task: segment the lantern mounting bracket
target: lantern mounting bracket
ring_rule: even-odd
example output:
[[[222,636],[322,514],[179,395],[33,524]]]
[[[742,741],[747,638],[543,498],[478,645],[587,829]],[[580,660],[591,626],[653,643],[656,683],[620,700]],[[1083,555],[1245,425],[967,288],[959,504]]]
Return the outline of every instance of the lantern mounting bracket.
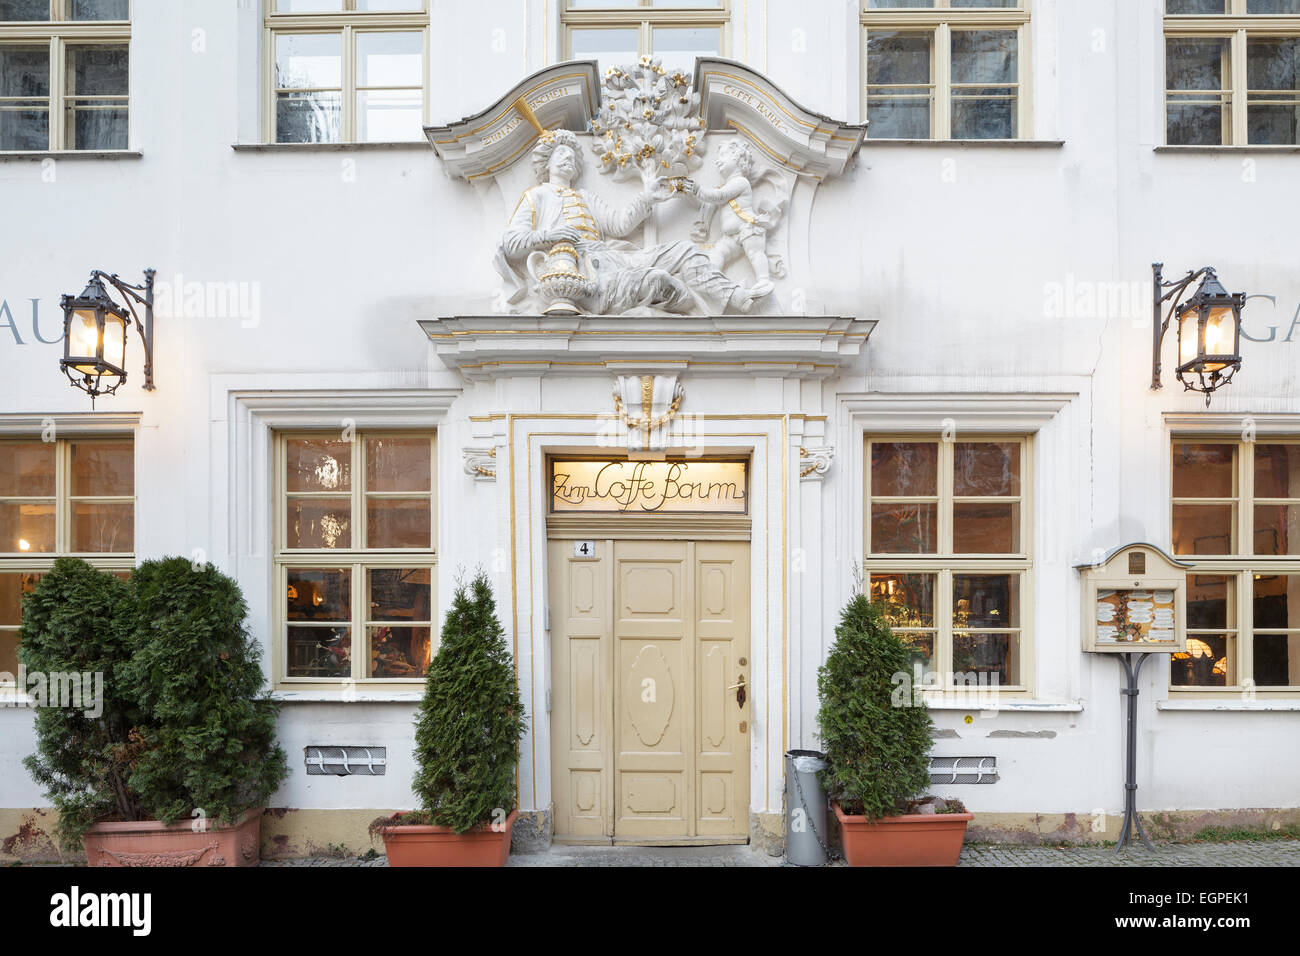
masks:
[[[92,277],[105,280],[122,295],[135,322],[136,328],[142,339],[144,350],[144,390],[149,391],[155,390],[153,379],[153,315],[155,270],[147,267],[144,271],[144,285],[133,285],[120,279],[117,274],[109,274],[99,270],[92,270]],[[145,317],[143,323],[136,308],[137,303],[145,308]]]

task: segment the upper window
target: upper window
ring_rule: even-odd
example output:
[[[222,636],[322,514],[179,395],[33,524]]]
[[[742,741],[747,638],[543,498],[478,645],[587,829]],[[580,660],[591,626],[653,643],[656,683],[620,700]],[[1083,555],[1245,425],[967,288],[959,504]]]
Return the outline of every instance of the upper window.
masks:
[[[730,17],[729,0],[567,0],[562,11],[566,59],[597,59],[602,70],[622,65],[644,54],[659,58],[666,70],[692,71],[696,57],[717,55],[725,53],[726,29]]]
[[[278,143],[401,142],[422,140],[426,115],[426,54],[429,17],[426,0],[269,0],[265,44],[270,61],[266,108],[266,140]]]
[[[134,565],[134,452],[131,438],[84,438],[46,442],[34,438],[0,441],[0,673],[16,673],[22,598],[60,555],[77,555],[100,567],[126,574]]]
[[[128,149],[130,0],[0,0],[0,151],[123,150]]]
[[[436,613],[435,440],[433,433],[367,433],[342,438],[335,433],[280,436],[278,493],[280,497],[276,554],[277,586],[284,600],[278,611],[280,675],[290,682],[423,679],[434,649]]]
[[[1254,441],[1176,440],[1172,447],[1172,539],[1174,554],[1195,558],[1196,570],[1188,574],[1187,651],[1172,658],[1171,683],[1174,687],[1300,689],[1300,441]]]
[[[1030,0],[863,0],[861,15],[864,48],[865,110],[870,139],[1017,139],[1029,136],[1028,71]]]
[[[893,628],[910,648],[925,677],[943,687],[995,684],[1002,689],[1026,690],[1030,676],[1027,663],[1028,639],[1023,596],[1028,593],[1029,557],[1028,440],[1024,438],[988,438],[959,442],[889,437],[866,439],[866,572],[871,599],[886,603]]]
[[[1293,145],[1300,143],[1300,0],[1167,0],[1165,26],[1166,144],[1171,145]]]

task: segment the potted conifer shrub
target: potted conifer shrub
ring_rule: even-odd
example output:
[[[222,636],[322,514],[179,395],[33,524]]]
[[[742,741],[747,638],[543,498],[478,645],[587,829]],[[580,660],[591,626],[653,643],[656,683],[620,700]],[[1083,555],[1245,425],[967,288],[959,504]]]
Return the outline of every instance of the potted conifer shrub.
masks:
[[[417,767],[413,787],[422,809],[377,820],[371,829],[382,834],[390,866],[504,866],[508,858],[513,824],[517,816],[515,769],[519,742],[526,725],[511,656],[487,577],[480,572],[469,586],[458,585],[443,625],[438,652],[427,670],[425,693],[416,719],[415,752]]]
[[[196,566],[183,557],[144,562],[126,582],[75,559],[59,559],[25,601],[20,656],[28,672],[101,672],[104,691],[97,713],[60,707],[43,707],[36,717],[37,751],[25,764],[60,812],[58,834],[65,849],[82,843],[91,866],[250,866],[259,862],[261,806],[287,775],[286,757],[273,738],[278,707],[264,688],[259,649],[245,628],[246,606],[236,582],[209,565]]]
[[[851,866],[953,866],[958,862],[967,824],[973,818],[958,801],[918,798],[928,789],[932,723],[917,689],[911,688],[910,659],[906,646],[891,631],[883,609],[859,593],[845,606],[834,646],[818,674],[821,738],[828,765],[821,775],[839,824],[845,857]]]

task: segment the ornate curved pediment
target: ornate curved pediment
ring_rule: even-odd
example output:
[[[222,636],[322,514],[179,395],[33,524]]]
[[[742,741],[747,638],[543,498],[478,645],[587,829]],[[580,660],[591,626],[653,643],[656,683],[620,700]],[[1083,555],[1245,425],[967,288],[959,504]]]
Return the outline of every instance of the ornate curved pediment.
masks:
[[[471,181],[495,174],[523,156],[538,138],[537,124],[547,129],[561,128],[583,133],[600,104],[600,79],[596,61],[571,61],[546,68],[523,80],[485,110],[452,124],[425,128],[425,133],[450,174],[455,178]]]
[[[862,144],[867,125],[842,123],[802,107],[762,74],[737,61],[716,57],[697,58],[694,76],[694,89],[699,93],[701,114],[709,131],[735,130],[745,136],[771,160],[789,171],[821,180],[841,175]]]

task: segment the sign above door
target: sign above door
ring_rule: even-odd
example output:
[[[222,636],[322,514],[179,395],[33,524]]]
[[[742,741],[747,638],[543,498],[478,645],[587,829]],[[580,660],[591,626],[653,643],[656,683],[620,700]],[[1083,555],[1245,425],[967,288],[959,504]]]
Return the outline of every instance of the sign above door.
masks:
[[[551,463],[551,512],[556,513],[619,513],[632,514],[665,513],[745,514],[747,510],[747,463],[743,461],[709,459],[653,461],[553,459]]]

